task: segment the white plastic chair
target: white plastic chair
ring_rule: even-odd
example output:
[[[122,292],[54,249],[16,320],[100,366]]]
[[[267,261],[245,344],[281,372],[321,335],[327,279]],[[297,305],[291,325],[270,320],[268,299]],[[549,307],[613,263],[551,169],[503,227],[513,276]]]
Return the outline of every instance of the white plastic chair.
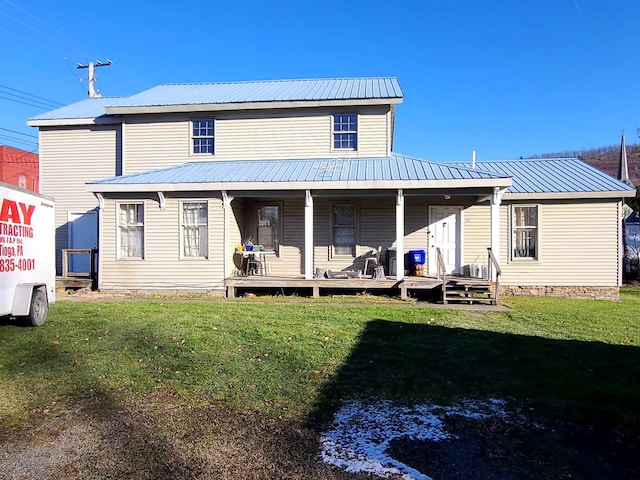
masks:
[[[365,263],[363,271],[363,275],[366,276],[370,266],[375,269],[375,267],[380,266],[381,254],[382,250],[382,246],[379,246],[377,250],[378,251],[371,251],[375,253],[373,257],[369,257],[365,259]]]

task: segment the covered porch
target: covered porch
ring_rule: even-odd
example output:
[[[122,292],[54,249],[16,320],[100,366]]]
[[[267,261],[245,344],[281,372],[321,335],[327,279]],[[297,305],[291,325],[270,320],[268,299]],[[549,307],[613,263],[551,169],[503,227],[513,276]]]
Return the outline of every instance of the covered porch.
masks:
[[[324,276],[307,279],[302,276],[292,277],[265,275],[245,275],[240,272],[224,280],[226,296],[230,298],[245,294],[273,293],[278,294],[293,294],[317,298],[323,295],[354,293],[368,293],[385,294],[407,299],[413,296],[427,297],[432,301],[446,303],[486,304],[497,305],[499,297],[499,286],[500,268],[490,249],[488,249],[488,262],[485,271],[485,278],[447,274],[442,253],[438,247],[436,254],[438,267],[436,275],[407,275],[399,280],[398,275],[389,276],[385,274],[370,276],[357,271],[357,277],[332,278]],[[387,268],[381,265],[381,269]]]

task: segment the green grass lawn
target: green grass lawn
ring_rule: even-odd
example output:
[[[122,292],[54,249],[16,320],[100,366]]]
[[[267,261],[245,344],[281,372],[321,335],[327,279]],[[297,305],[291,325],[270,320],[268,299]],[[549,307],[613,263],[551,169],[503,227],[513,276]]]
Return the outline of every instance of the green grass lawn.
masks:
[[[155,394],[164,396],[177,404],[193,406],[215,404],[232,411],[255,412],[268,417],[326,419],[342,400],[353,398],[390,398],[403,403],[498,397],[554,416],[640,427],[640,292],[623,288],[620,302],[586,301],[555,298],[505,298],[511,312],[479,312],[416,307],[402,304],[357,304],[293,302],[284,305],[273,302],[243,301],[173,301],[164,299],[121,301],[59,302],[52,307],[47,322],[40,328],[22,328],[5,322],[0,328],[0,429],[27,424],[31,414],[90,397],[104,409],[117,409]]]

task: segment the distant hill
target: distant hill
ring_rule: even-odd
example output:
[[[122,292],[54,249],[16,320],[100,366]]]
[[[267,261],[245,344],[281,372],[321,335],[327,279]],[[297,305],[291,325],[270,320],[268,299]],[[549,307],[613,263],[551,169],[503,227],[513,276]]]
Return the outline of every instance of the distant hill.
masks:
[[[620,144],[611,146],[596,148],[587,150],[569,151],[557,153],[553,153],[531,156],[526,158],[578,158],[595,167],[617,178],[620,153]],[[627,145],[627,158],[629,169],[629,176],[631,181],[636,187],[640,189],[640,144]]]

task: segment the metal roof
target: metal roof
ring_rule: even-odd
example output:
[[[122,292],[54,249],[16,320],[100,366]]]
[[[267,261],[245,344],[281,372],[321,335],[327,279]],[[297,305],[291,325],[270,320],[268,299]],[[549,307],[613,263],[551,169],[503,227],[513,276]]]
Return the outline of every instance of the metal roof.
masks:
[[[98,98],[89,98],[33,117],[28,120],[29,124],[43,120],[85,119],[93,119],[105,115],[105,107],[117,105],[127,97],[100,97]]]
[[[396,99],[402,99],[402,91],[396,78],[384,77],[380,78],[353,78],[280,80],[190,84],[163,84],[129,97],[128,101],[117,106],[145,107],[150,106],[217,104],[263,102],[320,101],[333,100]]]
[[[83,100],[33,117],[28,120],[28,125],[37,126],[44,121],[77,120],[92,120],[110,113],[136,113],[126,109],[179,106],[216,105],[247,103],[310,102],[326,101],[369,100],[388,100],[401,101],[402,91],[397,79],[390,77],[374,78],[307,79],[299,80],[279,80],[215,83],[181,84],[164,84],[127,97],[103,97]]]
[[[491,183],[504,183],[505,175],[496,174],[399,155],[393,155],[389,157],[313,159],[206,161],[190,162],[174,167],[87,182],[97,187],[91,189],[99,192],[100,186],[113,185],[130,185],[224,184],[229,183],[240,184],[263,183],[282,184],[317,182],[350,182],[352,187],[357,187],[357,182],[412,182],[482,180],[487,180]]]
[[[476,169],[500,175],[507,175],[513,177],[513,185],[508,189],[508,193],[515,194],[550,193],[632,191],[636,189],[576,158],[556,158],[552,159],[530,159],[495,161],[476,161]],[[470,163],[454,163],[454,165],[470,167]]]

